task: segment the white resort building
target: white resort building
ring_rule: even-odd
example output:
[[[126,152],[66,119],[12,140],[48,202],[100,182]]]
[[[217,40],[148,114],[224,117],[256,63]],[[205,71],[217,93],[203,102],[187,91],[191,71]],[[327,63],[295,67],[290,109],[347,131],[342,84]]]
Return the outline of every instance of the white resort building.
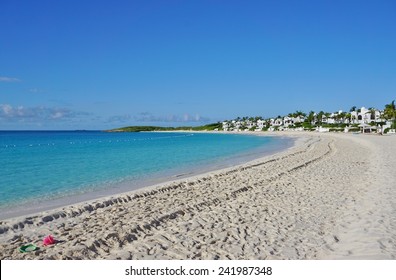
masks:
[[[370,131],[383,131],[387,128],[391,128],[391,123],[383,117],[384,112],[373,108],[368,108],[362,107],[359,109],[348,112],[343,112],[342,110],[332,113],[323,113],[325,112],[315,113],[311,112],[308,124],[316,128],[313,130],[320,132],[328,132],[333,127],[338,131],[343,130],[347,132],[351,129],[357,130],[360,127],[361,132]],[[261,118],[238,118],[235,120],[222,122],[222,127],[223,131],[264,131],[262,130],[274,131],[278,130],[282,131],[287,130],[302,131],[306,129],[306,121],[308,117],[303,113],[296,112],[295,114],[289,114],[288,116],[272,118],[265,120]],[[339,123],[340,127],[337,126]]]

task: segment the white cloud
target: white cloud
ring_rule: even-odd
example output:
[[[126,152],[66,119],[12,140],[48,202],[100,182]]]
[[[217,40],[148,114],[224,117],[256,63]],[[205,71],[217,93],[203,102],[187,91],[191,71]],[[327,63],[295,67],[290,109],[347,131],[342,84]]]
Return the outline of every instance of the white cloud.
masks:
[[[28,107],[20,106],[14,107],[8,104],[0,104],[0,120],[12,123],[13,122],[18,122],[33,123],[51,121],[66,121],[77,120],[81,117],[89,115],[88,113],[78,112],[63,108],[59,108],[53,107],[53,108],[41,106],[35,107]]]
[[[38,88],[30,88],[28,91],[31,93],[36,94],[41,93],[45,92],[44,91]]]
[[[52,119],[59,119],[63,118],[65,114],[63,113],[65,112],[58,111],[57,112],[53,112],[51,116]]]
[[[201,117],[201,116],[197,114],[193,115],[189,114],[185,114],[181,116],[172,114],[168,115],[161,115],[163,116],[154,115],[149,112],[142,112],[138,114],[133,116],[129,115],[123,115],[113,116],[108,119],[108,122],[113,123],[113,122],[124,123],[133,121],[136,122],[144,122],[167,123],[180,123],[187,122],[185,123],[198,122],[207,122],[211,120],[205,117]]]
[[[112,116],[108,118],[107,122],[110,123],[125,123],[130,121],[134,118],[129,115],[115,115],[117,116]]]
[[[6,104],[2,105],[4,104],[1,104],[0,107],[2,110],[5,116],[6,115],[10,115],[12,113],[13,109],[10,105]],[[1,110],[0,112],[0,117],[1,115]]]
[[[8,77],[0,76],[0,82],[20,82],[20,80],[16,78]]]

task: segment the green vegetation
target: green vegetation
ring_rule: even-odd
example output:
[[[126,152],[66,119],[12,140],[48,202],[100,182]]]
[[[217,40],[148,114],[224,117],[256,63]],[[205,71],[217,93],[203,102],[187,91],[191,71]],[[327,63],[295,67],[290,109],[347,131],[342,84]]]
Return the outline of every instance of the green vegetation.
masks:
[[[214,131],[216,129],[221,130],[222,128],[222,123],[218,122],[219,123],[214,123],[201,126],[196,127],[192,127],[192,130],[197,131]]]
[[[330,128],[329,131],[332,132],[342,132],[345,130],[342,128],[336,127],[338,128]]]
[[[291,121],[288,119],[285,123],[286,128],[314,131],[319,125],[332,131],[343,131],[347,128],[351,131],[360,131],[361,129],[358,125],[357,121],[361,121],[363,117],[359,114],[358,118],[356,112],[362,111],[354,105],[349,112],[336,112],[332,113],[321,111],[317,113],[311,111],[307,114],[300,110],[288,114],[288,118],[295,118]],[[282,123],[284,118],[279,115],[275,120],[273,127],[271,127],[271,119],[264,120],[261,116],[251,117],[239,117],[230,121],[226,121],[228,129],[235,129],[239,131],[243,131],[247,130],[252,131],[260,130],[264,131],[268,131],[270,127],[276,131],[284,128],[278,126]],[[140,132],[163,131],[208,131],[223,130],[222,122],[218,122],[201,126],[162,127],[160,126],[132,126],[109,130],[107,132]],[[372,107],[367,110],[370,114],[371,126],[385,125],[390,122],[390,129],[396,129],[396,110],[395,99],[390,103],[385,105],[384,110],[378,111]],[[381,115],[376,116],[377,113]],[[331,123],[329,123],[331,118]]]
[[[386,104],[385,106],[384,113],[384,117],[392,122],[392,124],[391,128],[394,129],[396,128],[396,109],[395,100],[393,100],[390,104]]]
[[[327,128],[340,128],[342,129],[348,126],[349,125],[345,124],[340,123],[342,124],[322,124],[322,127]]]
[[[313,125],[309,122],[304,122],[303,124],[302,122],[302,127],[305,129],[309,130],[313,129],[311,130],[315,130],[315,126]]]
[[[174,130],[174,129],[170,127],[166,127],[148,126],[128,126],[130,127],[126,127],[109,130],[106,132],[137,132],[154,131],[167,131]]]
[[[362,130],[360,128],[356,127],[352,127],[351,129],[350,127],[348,131],[351,132],[359,132]]]
[[[222,128],[222,124],[220,123],[213,123],[211,124],[194,127],[187,126],[177,127],[171,127],[149,126],[131,126],[119,128],[115,129],[107,130],[107,132],[151,132],[155,131],[159,132],[164,131],[177,131],[181,130],[196,131],[213,131],[216,129],[220,130]]]

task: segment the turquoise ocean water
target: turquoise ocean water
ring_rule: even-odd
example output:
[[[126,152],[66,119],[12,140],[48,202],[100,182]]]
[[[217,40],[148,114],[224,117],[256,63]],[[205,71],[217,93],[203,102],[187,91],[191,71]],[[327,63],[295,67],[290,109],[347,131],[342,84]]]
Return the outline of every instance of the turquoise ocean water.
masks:
[[[11,132],[1,131],[0,136],[0,211],[20,206],[44,203],[53,199],[81,194],[93,193],[99,191],[120,192],[130,190],[162,180],[176,178],[182,174],[194,174],[199,171],[205,171],[234,164],[238,161],[242,161],[248,158],[282,149],[293,144],[290,139],[244,135],[192,133],[110,133],[91,131],[74,132],[66,131],[52,132],[36,131]]]

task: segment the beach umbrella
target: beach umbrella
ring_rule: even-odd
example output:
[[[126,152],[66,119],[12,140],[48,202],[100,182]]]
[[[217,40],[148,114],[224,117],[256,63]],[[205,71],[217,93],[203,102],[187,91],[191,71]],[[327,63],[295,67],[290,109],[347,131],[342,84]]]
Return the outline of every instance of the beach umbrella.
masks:
[[[363,134],[366,128],[371,128],[371,126],[365,123],[363,123],[357,126],[362,128],[362,132]]]

